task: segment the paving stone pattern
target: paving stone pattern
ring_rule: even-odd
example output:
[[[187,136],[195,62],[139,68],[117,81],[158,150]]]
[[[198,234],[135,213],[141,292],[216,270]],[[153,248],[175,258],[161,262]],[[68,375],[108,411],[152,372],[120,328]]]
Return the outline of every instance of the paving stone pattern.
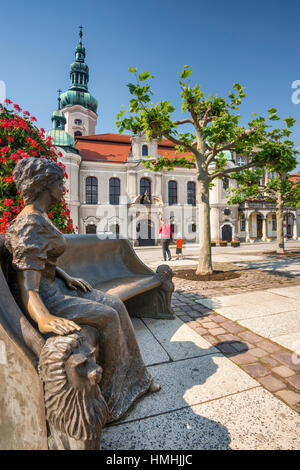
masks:
[[[173,280],[177,291],[195,294],[194,293],[210,297],[222,295],[229,295],[241,293],[249,291],[276,288],[280,288],[300,284],[300,276],[293,275],[292,277],[289,273],[270,271],[240,267],[236,264],[224,263],[214,263],[213,266],[215,270],[232,271],[238,272],[242,275],[239,278],[222,281],[200,281],[202,282],[186,280],[176,277],[176,269]]]
[[[293,353],[281,346],[253,332],[206,307],[194,302],[201,300],[201,294],[194,292],[182,292],[177,290],[174,294],[172,304],[175,312],[186,324],[203,338],[256,380],[266,389],[287,404],[300,414],[300,364],[295,363],[292,359]],[[220,295],[220,291],[215,290],[212,295]],[[211,295],[206,290],[205,296]],[[260,290],[265,287],[260,284]],[[243,288],[239,285],[239,292]],[[221,295],[225,295],[223,291]]]

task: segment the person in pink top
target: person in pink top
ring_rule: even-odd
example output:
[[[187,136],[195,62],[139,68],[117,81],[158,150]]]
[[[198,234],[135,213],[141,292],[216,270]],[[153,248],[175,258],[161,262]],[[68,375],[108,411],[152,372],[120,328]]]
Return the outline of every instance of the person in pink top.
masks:
[[[159,229],[159,234],[161,235],[162,243],[162,248],[164,261],[166,261],[168,255],[168,259],[170,262],[171,258],[171,253],[169,247],[170,242],[172,238],[172,233],[170,224],[167,223],[163,221]]]

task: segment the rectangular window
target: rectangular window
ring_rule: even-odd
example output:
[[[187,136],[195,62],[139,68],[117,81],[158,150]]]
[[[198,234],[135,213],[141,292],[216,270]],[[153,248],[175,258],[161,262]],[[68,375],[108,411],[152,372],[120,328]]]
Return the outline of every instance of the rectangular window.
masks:
[[[169,181],[168,186],[168,201],[169,205],[172,205],[177,204],[177,182],[175,181]]]
[[[277,226],[276,215],[273,215],[272,218],[272,231],[276,231],[277,230]]]

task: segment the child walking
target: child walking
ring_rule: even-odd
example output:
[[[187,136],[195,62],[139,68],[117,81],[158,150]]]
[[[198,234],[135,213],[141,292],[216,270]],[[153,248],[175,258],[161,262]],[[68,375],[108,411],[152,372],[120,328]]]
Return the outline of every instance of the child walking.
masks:
[[[176,259],[179,260],[179,259],[183,259],[182,251],[183,243],[182,235],[179,233],[176,238],[177,242],[176,243],[176,255],[177,255]]]

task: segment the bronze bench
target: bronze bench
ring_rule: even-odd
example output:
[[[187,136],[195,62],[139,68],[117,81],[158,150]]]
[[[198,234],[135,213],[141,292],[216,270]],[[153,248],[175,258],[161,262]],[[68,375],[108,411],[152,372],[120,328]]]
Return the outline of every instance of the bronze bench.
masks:
[[[113,239],[99,240],[96,235],[70,235],[66,236],[68,242],[66,251],[58,260],[58,266],[65,270],[68,274],[85,279],[95,288],[106,292],[119,298],[124,302],[130,315],[138,317],[144,317],[173,319],[174,315],[170,303],[173,290],[172,271],[165,265],[159,266],[156,273],[146,266],[137,256],[130,243],[127,239]]]
[[[0,235],[0,384],[0,449],[48,449],[43,386],[37,371],[40,354],[45,344],[45,338],[38,332],[33,323],[22,312],[17,303],[13,280],[13,272],[11,268],[11,258],[4,245],[4,237]],[[83,278],[90,282],[92,286],[112,294],[124,301],[131,316],[161,318],[175,318],[170,306],[171,296],[173,291],[172,272],[167,266],[161,265],[155,273],[140,261],[127,240],[100,240],[94,235],[68,235],[67,240],[67,248],[64,254],[59,260],[59,265],[69,273]]]

